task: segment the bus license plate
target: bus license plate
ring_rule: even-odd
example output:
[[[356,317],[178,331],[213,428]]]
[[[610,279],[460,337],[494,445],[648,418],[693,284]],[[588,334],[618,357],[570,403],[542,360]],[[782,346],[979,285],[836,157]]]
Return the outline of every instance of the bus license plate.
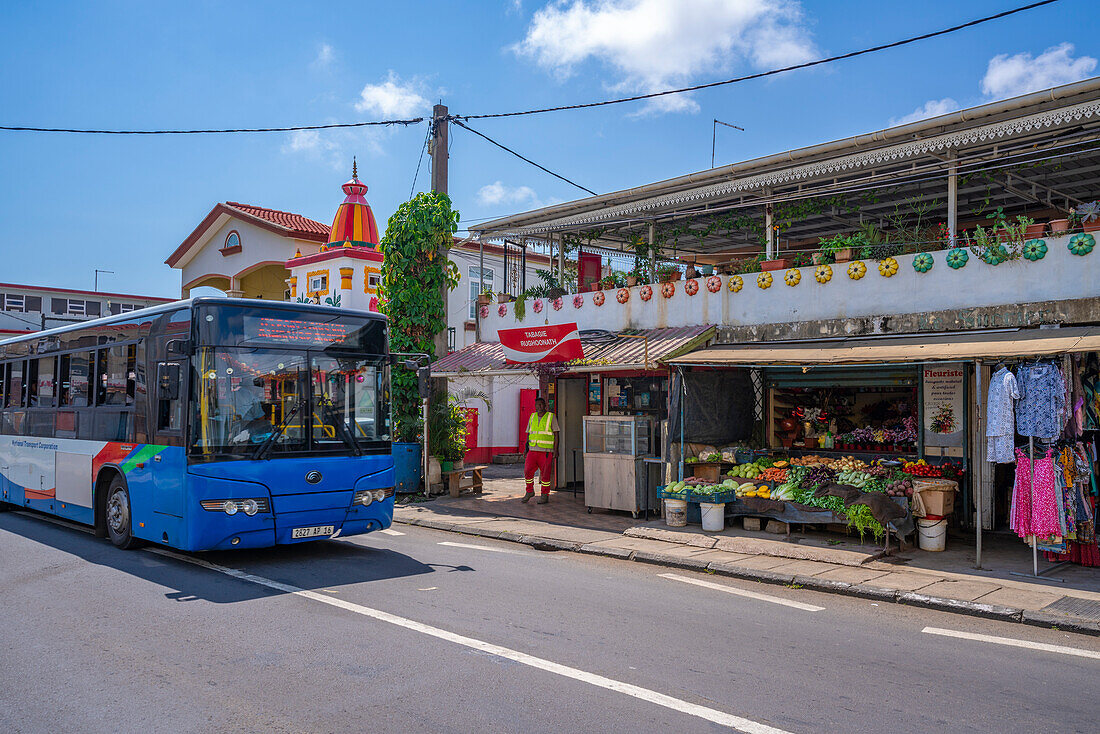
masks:
[[[321,526],[305,527],[292,529],[292,539],[308,538],[322,536],[330,536],[334,534],[336,528],[332,525]]]

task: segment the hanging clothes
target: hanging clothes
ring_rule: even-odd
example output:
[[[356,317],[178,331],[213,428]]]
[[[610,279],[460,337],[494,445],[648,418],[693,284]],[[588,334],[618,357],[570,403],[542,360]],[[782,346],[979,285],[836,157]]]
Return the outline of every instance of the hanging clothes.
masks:
[[[1100,360],[1096,353],[1090,353],[1085,358],[1081,376],[1082,387],[1084,396],[1085,430],[1100,430]]]
[[[1022,435],[1051,440],[1059,436],[1065,423],[1066,399],[1066,386],[1060,370],[1052,363],[1040,362],[1021,365],[1018,369],[1016,376],[1020,398],[1016,406],[1016,418],[1017,432]]]
[[[1013,442],[1015,430],[1014,401],[1020,397],[1016,378],[1006,366],[995,371],[990,380],[986,414],[987,418],[986,434],[987,438],[987,461],[997,463],[1010,463],[1015,460]]]
[[[1030,540],[1034,536],[1042,540],[1061,536],[1060,510],[1058,502],[1052,452],[1048,451],[1044,457],[1033,462],[1021,451],[1017,450],[1017,467],[1010,526],[1019,537]]]

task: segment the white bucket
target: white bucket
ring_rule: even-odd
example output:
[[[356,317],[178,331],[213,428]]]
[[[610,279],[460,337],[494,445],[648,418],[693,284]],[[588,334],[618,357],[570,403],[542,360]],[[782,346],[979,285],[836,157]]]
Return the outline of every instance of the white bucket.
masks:
[[[684,527],[687,523],[687,500],[665,499],[665,521],[667,526],[674,527]]]
[[[916,521],[918,533],[918,545],[922,551],[945,551],[947,528],[947,518],[934,519],[918,518]]]
[[[700,507],[702,524],[702,528],[707,531],[722,531],[724,528],[724,511],[725,503],[700,503]]]

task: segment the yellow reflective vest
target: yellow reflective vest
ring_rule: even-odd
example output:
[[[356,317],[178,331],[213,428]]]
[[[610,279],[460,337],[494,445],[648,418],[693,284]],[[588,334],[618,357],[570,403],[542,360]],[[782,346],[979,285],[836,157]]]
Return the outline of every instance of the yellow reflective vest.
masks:
[[[554,446],[554,439],[552,427],[553,414],[548,411],[540,418],[536,411],[530,415],[527,431],[529,449],[538,451],[552,451]]]

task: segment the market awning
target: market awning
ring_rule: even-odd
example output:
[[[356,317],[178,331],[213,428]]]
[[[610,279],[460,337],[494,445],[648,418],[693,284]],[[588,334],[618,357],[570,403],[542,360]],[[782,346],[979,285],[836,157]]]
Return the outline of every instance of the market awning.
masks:
[[[1066,353],[1100,351],[1100,326],[1051,329],[1028,329],[988,332],[974,332],[940,335],[909,335],[892,337],[790,342],[769,342],[752,344],[713,346],[670,360],[671,364],[688,366],[757,365],[821,365],[911,363],[935,361],[964,361],[1051,356]]]

